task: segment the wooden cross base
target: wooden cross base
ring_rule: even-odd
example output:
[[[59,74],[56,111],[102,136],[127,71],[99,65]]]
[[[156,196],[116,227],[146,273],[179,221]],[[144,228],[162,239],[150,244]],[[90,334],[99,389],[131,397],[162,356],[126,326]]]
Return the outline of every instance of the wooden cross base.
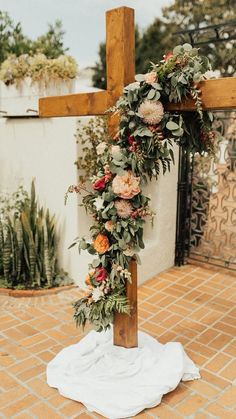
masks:
[[[132,284],[127,281],[126,286],[126,294],[130,304],[130,316],[125,314],[116,313],[114,323],[114,328],[113,341],[114,345],[129,348],[138,347],[138,321],[137,314],[138,316],[137,305],[137,264],[135,260],[131,260],[129,267],[129,270],[131,274]]]

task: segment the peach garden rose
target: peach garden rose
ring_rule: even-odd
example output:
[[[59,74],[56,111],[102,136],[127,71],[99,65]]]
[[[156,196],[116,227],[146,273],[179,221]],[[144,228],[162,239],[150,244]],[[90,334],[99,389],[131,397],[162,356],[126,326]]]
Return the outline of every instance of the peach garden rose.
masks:
[[[113,180],[112,185],[112,189],[114,193],[115,194],[121,198],[126,199],[131,199],[140,192],[140,179],[139,177],[135,177],[131,170],[127,170],[124,175],[116,175]]]

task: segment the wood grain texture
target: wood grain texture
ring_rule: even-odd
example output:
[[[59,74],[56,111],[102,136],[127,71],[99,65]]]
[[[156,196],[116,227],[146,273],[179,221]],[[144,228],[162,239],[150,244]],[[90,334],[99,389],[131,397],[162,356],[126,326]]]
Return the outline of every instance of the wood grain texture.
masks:
[[[82,93],[66,95],[41,98],[39,100],[39,116],[44,118],[49,117],[57,117],[80,116],[99,115],[104,114],[108,107],[108,95],[107,91],[98,91],[100,92],[88,93]]]
[[[131,311],[131,315],[125,315],[116,313],[115,317],[113,341],[114,345],[129,348],[138,347],[138,321],[137,298],[137,265],[135,260],[131,260],[129,267],[129,271],[131,272],[132,283],[127,282],[126,287],[126,294],[130,302]]]
[[[134,36],[135,32],[134,23],[134,10],[126,7],[123,7],[111,10],[106,13],[106,50],[107,82],[108,99],[110,107],[114,104],[123,91],[124,86],[134,81],[135,71],[135,40]],[[131,310],[131,316],[126,315],[116,314],[114,322],[114,336],[113,340],[115,345],[127,348],[136,347],[138,343],[137,308],[137,270],[136,261],[130,263],[130,270],[132,278],[132,284],[126,283],[126,290],[127,296],[130,302]],[[111,137],[115,136],[118,130],[119,118],[119,114],[109,116],[109,132]]]
[[[107,76],[107,90],[109,93],[109,99],[110,105],[114,104],[115,100],[122,94],[124,86],[134,81],[135,71],[135,38],[134,15],[134,10],[127,7],[121,7],[116,9],[111,10],[106,13],[106,54]]]
[[[203,107],[204,110],[224,110],[236,108],[236,77],[232,77],[228,78],[224,78],[208,80],[199,83],[199,87],[201,91],[201,95]],[[171,110],[192,111],[196,109],[192,99],[188,99],[180,104],[167,104],[164,109]]]

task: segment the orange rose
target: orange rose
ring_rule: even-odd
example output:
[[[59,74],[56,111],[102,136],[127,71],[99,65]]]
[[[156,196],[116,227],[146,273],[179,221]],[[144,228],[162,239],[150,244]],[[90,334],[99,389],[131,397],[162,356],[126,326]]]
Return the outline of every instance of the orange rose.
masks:
[[[93,243],[93,246],[96,251],[100,254],[106,253],[110,246],[110,245],[109,241],[106,235],[100,234],[98,234]]]

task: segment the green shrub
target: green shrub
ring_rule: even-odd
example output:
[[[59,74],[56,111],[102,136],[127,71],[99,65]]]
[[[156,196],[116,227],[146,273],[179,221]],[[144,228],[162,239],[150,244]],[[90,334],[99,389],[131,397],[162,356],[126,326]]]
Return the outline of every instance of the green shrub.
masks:
[[[92,176],[96,174],[97,168],[97,153],[96,146],[103,141],[108,141],[107,116],[98,116],[90,118],[88,122],[84,124],[78,118],[77,124],[76,135],[75,133],[76,142],[82,145],[82,155],[78,157],[77,161],[75,163],[79,172],[79,181],[83,183],[87,180]]]

